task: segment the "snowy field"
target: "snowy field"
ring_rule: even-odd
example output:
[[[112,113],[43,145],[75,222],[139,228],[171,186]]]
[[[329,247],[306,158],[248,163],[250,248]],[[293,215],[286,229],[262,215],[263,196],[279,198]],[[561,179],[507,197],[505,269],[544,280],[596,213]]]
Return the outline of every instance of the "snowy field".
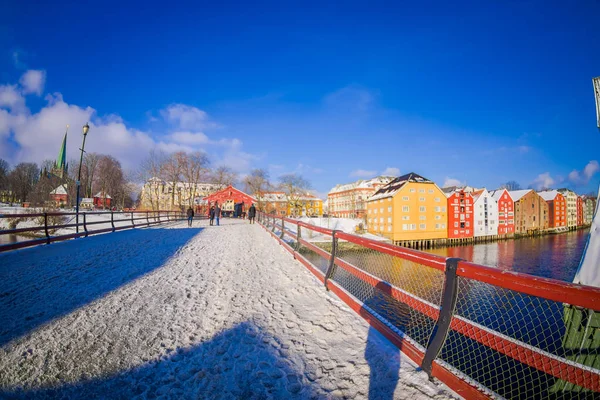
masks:
[[[444,386],[429,382],[425,373],[417,371],[413,363],[332,294],[258,225],[249,225],[245,221],[223,219],[221,227],[209,227],[204,220],[191,229],[184,223],[124,231],[0,254],[0,398],[129,398],[310,399],[314,398],[383,399],[446,399],[455,396]]]

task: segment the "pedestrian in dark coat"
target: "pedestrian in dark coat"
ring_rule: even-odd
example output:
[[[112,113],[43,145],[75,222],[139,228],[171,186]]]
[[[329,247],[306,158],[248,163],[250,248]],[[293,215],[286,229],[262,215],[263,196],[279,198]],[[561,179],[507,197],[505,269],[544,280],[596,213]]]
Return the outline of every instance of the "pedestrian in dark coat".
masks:
[[[188,227],[191,227],[192,225],[193,218],[194,216],[194,212],[192,208],[188,208],[186,215],[187,215],[188,223]]]
[[[221,214],[221,209],[217,202],[215,207],[215,211],[216,225],[219,226],[219,221]]]
[[[254,205],[255,204],[252,204],[249,209],[248,212],[248,217],[251,225],[252,223],[253,225],[256,214],[256,209]]]
[[[214,221],[215,215],[215,208],[213,205],[210,209],[209,214],[209,218],[210,226],[212,226]]]

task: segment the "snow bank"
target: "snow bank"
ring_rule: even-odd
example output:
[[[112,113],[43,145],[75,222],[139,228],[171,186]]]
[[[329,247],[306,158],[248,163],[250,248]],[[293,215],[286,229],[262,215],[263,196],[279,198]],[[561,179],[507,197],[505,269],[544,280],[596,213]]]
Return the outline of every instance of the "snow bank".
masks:
[[[191,229],[182,224],[126,231],[0,254],[0,364],[0,397],[101,398],[117,396],[121,398],[278,398],[282,399],[351,398],[445,399],[454,396],[446,387],[429,382],[425,373],[417,371],[413,363],[319,283],[301,264],[295,261],[258,225],[249,225],[246,221],[222,219],[222,226],[208,227],[204,220]]]

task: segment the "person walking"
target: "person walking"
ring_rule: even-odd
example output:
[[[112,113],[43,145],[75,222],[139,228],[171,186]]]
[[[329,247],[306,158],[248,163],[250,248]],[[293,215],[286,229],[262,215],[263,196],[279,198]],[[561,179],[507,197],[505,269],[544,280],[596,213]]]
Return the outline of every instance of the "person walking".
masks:
[[[214,222],[215,214],[215,207],[213,206],[211,206],[209,213],[209,220],[210,226],[212,226]]]
[[[194,210],[190,207],[189,207],[186,214],[187,215],[188,223],[188,227],[191,227],[194,215]]]
[[[254,203],[253,205],[253,202],[248,211],[248,217],[251,225],[252,223],[253,225],[256,214],[256,209]]]
[[[219,221],[221,214],[221,209],[218,203],[218,201],[215,206],[215,210],[216,226],[219,226]]]

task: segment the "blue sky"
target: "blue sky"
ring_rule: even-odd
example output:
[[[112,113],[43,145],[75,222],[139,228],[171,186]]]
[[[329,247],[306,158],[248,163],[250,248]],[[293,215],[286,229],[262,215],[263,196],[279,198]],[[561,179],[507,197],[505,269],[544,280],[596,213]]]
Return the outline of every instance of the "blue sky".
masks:
[[[288,172],[300,172],[321,195],[336,184],[389,171],[395,173],[417,172],[441,184],[458,182],[493,188],[510,179],[524,186],[569,186],[582,193],[596,191],[600,178],[599,154],[600,134],[597,128],[591,78],[600,75],[600,46],[597,23],[600,7],[599,1],[550,2],[510,1],[487,4],[476,2],[303,3],[294,7],[290,2],[256,3],[178,3],[168,7],[161,3],[32,4],[9,0],[0,17],[0,156],[12,163],[55,157],[67,122],[73,127],[69,136],[69,157],[76,158],[81,126],[89,119],[93,123],[86,149],[115,155],[130,170],[154,147],[167,151],[200,149],[209,153],[214,165],[226,164],[243,173],[254,167],[267,168],[273,178]]]

